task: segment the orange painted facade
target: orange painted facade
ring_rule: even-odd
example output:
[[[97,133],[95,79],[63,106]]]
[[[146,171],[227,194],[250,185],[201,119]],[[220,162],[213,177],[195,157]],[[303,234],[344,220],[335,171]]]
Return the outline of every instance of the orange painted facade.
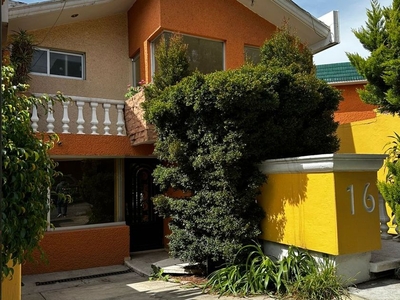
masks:
[[[236,1],[226,0],[217,1],[213,0],[204,0],[200,1],[192,0],[137,0],[128,13],[129,51],[130,58],[139,53],[141,53],[141,76],[149,83],[151,75],[150,43],[163,30],[223,41],[225,42],[225,69],[233,69],[242,66],[245,60],[244,45],[261,46],[268,37],[276,30],[275,26],[249,10],[244,6]]]
[[[147,157],[153,155],[154,146],[150,144],[146,144],[135,146],[131,146],[130,139],[126,136],[118,136],[112,135],[108,136],[100,135],[82,135],[58,134],[60,142],[55,144],[53,149],[50,151],[50,155],[56,158],[58,156],[70,156],[99,157]]]
[[[48,264],[40,260],[40,256],[37,251],[35,256],[36,262],[28,262],[23,265],[22,269],[24,275],[55,272],[97,267],[102,266],[123,264],[124,258],[129,257],[129,226],[114,226],[112,227],[92,228],[88,229],[61,231],[51,231],[46,233],[40,244],[46,255]]]
[[[339,122],[339,124],[347,124],[353,122],[370,119],[376,118],[376,111],[375,113],[376,106],[368,104],[362,102],[357,92],[358,89],[363,89],[364,85],[362,84],[352,84],[350,83],[346,85],[332,85],[341,91],[344,100],[340,102],[339,108],[337,112],[335,112],[335,121]]]

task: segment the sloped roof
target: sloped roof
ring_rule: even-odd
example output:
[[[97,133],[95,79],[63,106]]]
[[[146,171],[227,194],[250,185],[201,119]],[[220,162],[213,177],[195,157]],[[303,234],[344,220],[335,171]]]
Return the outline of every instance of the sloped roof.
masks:
[[[11,32],[20,29],[33,30],[53,27],[57,19],[57,25],[69,24],[75,22],[99,18],[110,15],[127,12],[137,0],[48,0],[43,2],[12,6],[9,10],[9,29]],[[296,29],[296,33],[302,41],[313,53],[317,53],[335,45],[340,42],[338,17],[338,11],[333,11],[317,18],[303,9],[291,0],[264,0],[260,1],[236,0],[253,12],[276,26],[282,26],[285,19],[290,26]]]
[[[343,63],[338,63],[319,65],[316,66],[317,72],[317,77],[324,80],[329,83],[335,83],[358,82],[366,82],[365,78],[359,74],[356,69],[352,66],[350,62],[341,62]]]

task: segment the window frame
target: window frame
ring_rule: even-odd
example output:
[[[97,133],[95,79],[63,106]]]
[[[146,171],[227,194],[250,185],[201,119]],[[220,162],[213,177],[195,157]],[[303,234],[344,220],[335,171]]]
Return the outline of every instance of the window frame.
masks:
[[[175,33],[171,31],[164,30],[151,40],[150,44],[151,58],[150,56],[151,70],[151,80],[153,80],[153,77],[155,73],[155,63],[156,65],[155,58],[155,40],[157,40],[161,35],[166,33],[173,34]],[[189,34],[182,34],[180,35],[190,37],[211,41],[218,42],[222,44],[222,71],[226,70],[226,41],[217,39],[207,38],[200,36],[193,35]]]
[[[85,54],[83,53],[71,52],[56,50],[44,48],[39,48],[39,47],[34,49],[34,50],[43,51],[46,53],[46,73],[34,72],[30,71],[30,74],[34,75],[45,76],[60,78],[64,78],[80,80],[85,80],[86,76],[85,59]],[[79,57],[81,61],[81,77],[79,77],[64,75],[51,74],[50,69],[50,63],[51,53]]]
[[[140,78],[140,53],[136,55],[132,58],[132,85],[133,87],[137,87],[139,86],[139,82],[143,79],[139,78],[136,78],[137,76],[136,71],[137,67],[139,71],[139,76]]]

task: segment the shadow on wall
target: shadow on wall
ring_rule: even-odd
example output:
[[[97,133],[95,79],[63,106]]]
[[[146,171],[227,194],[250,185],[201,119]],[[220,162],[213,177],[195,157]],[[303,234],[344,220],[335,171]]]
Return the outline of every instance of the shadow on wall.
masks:
[[[307,174],[273,174],[268,176],[267,182],[261,188],[261,195],[258,202],[267,214],[261,223],[262,237],[268,240],[279,242],[283,240],[284,236],[285,228],[287,221],[285,212],[292,207],[301,205],[306,200],[308,180]]]
[[[337,136],[339,137],[340,141],[340,147],[338,152],[341,153],[356,153],[356,149],[355,148],[353,132],[351,123],[347,123],[349,124],[343,124],[338,127],[337,132]]]

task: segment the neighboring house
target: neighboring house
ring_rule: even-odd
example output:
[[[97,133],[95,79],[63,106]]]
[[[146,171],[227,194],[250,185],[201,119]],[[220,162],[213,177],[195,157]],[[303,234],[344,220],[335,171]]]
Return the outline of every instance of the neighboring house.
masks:
[[[341,91],[344,99],[339,105],[339,109],[335,114],[335,120],[340,123],[337,132],[340,142],[340,146],[339,153],[378,154],[382,154],[385,152],[387,143],[391,142],[390,136],[400,128],[400,117],[396,115],[379,113],[376,106],[367,104],[362,102],[357,92],[357,89],[363,89],[367,82],[363,76],[359,75],[350,62],[345,62],[341,63],[337,63],[321,65],[317,65],[317,77],[324,80]],[[378,174],[378,180],[385,180],[385,168],[381,168]],[[395,225],[389,222],[390,232],[395,234],[394,227]],[[392,213],[388,207],[389,217]]]
[[[155,69],[154,50],[161,35],[180,31],[189,47],[190,66],[206,73],[218,70],[232,69],[242,66],[246,58],[257,59],[257,50],[285,19],[314,54],[338,43],[337,14],[333,12],[324,16],[320,21],[291,1],[285,0],[219,0],[55,0],[28,5],[11,1],[9,8],[9,34],[18,29],[27,30],[34,35],[37,45],[31,74],[30,91],[35,94],[55,94],[60,90],[70,101],[54,105],[47,116],[40,109],[32,111],[32,127],[39,132],[58,133],[60,140],[49,153],[59,164],[59,169],[65,176],[56,182],[67,181],[63,185],[75,200],[67,205],[66,217],[58,217],[57,199],[52,197],[53,207],[47,218],[56,228],[49,228],[41,244],[50,264],[27,263],[23,267],[23,274],[42,273],[117,264],[122,264],[130,252],[161,248],[165,247],[164,233],[166,229],[165,222],[155,215],[150,199],[157,191],[152,181],[151,173],[157,162],[154,155],[152,143],[135,145],[126,134],[124,113],[125,103],[124,96],[128,84],[136,86],[141,79],[150,82]]]

